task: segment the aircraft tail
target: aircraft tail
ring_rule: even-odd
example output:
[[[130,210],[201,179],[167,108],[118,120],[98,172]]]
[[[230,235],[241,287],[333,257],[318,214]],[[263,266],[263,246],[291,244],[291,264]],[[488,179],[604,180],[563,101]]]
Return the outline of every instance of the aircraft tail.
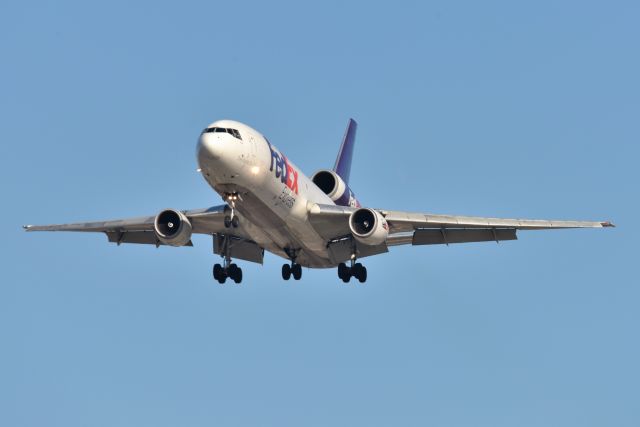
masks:
[[[346,129],[338,155],[333,169],[347,185],[349,178],[355,141],[357,126],[357,122],[353,119],[349,119],[348,125]]]

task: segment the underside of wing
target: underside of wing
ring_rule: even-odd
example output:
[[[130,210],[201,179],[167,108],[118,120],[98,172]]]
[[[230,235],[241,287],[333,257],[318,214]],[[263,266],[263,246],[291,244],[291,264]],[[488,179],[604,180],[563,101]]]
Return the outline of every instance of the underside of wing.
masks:
[[[558,229],[569,228],[595,228],[610,227],[614,225],[607,221],[582,221],[560,220],[514,219],[444,215],[412,213],[407,212],[380,210],[382,214],[390,224],[395,231],[411,231],[420,228],[478,228],[482,229],[489,228],[508,228],[520,230]]]
[[[408,244],[416,245],[443,244],[474,242],[517,240],[516,230],[532,230],[578,228],[595,228],[612,227],[613,223],[606,221],[577,221],[553,220],[508,219],[428,214],[376,209],[388,223],[388,236],[384,246]],[[311,207],[309,214],[309,218],[316,231],[330,243],[348,238],[352,235],[349,225],[349,218],[358,208],[316,204]]]
[[[179,244],[174,244],[169,241],[158,237],[155,228],[156,215],[152,216],[143,216],[116,220],[47,225],[28,225],[23,227],[27,231],[61,231],[84,232],[101,232],[107,235],[109,242],[113,242],[118,244],[127,243],[182,246],[193,246],[190,237],[190,233],[215,235],[232,237],[236,240],[234,247],[239,248],[237,241],[248,243],[247,237],[241,228],[230,229],[225,227],[224,218],[228,210],[227,204],[208,208],[182,211],[172,211],[186,219],[188,223],[189,233]],[[242,251],[238,248],[234,251],[252,259],[256,258],[255,247],[252,252],[244,245]]]
[[[99,232],[120,231],[124,232],[133,231],[153,231],[154,216],[146,216],[144,217],[139,217],[106,221],[86,222],[64,224],[42,225],[27,225],[23,227],[27,231],[64,231],[87,232]]]

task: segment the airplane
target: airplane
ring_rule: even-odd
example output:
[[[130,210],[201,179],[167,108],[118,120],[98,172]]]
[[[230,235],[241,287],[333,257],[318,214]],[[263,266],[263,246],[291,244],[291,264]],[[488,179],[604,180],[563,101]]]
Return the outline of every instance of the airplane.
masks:
[[[213,190],[221,196],[225,204],[196,210],[165,209],[154,215],[108,221],[50,225],[24,225],[25,231],[68,231],[105,233],[109,242],[174,246],[192,246],[192,234],[212,235],[214,252],[223,260],[213,266],[213,276],[221,285],[229,278],[238,284],[243,280],[242,270],[232,259],[237,259],[262,264],[265,250],[286,259],[281,271],[283,280],[300,280],[303,266],[311,268],[337,268],[338,278],[347,284],[352,277],[363,283],[367,280],[367,269],[357,260],[389,251],[389,247],[400,245],[424,245],[517,240],[516,231],[523,230],[614,227],[610,221],[568,221],[490,218],[417,213],[363,207],[349,186],[349,181],[357,127],[356,121],[350,118],[333,168],[320,170],[309,178],[261,133],[245,124],[231,120],[219,120],[208,125],[199,135],[196,151],[198,170]]]

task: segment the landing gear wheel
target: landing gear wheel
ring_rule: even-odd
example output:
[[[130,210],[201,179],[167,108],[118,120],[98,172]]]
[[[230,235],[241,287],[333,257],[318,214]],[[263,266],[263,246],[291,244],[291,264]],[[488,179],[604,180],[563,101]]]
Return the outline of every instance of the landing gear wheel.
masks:
[[[218,281],[218,283],[222,284],[226,281],[227,275],[223,267],[219,264],[215,264],[213,268],[213,273],[214,279]]]
[[[351,272],[347,272],[347,274],[344,274],[341,278],[344,283],[348,283],[350,280],[351,276]]]
[[[224,276],[224,272],[222,266],[219,264],[215,264],[213,268],[213,275],[214,279],[219,281],[220,279],[220,277]]]
[[[228,266],[227,271],[229,277],[233,278],[233,277],[238,269],[237,265],[234,263],[232,263]]]
[[[363,268],[362,264],[358,263],[355,263],[352,267],[352,276],[357,278],[358,279],[359,279]]]
[[[230,216],[225,216],[224,219],[224,224],[225,228],[230,228],[232,225],[232,221]]]
[[[289,280],[291,276],[292,272],[291,267],[289,264],[283,264],[282,269],[282,278],[285,280]]]
[[[219,275],[217,279],[219,284],[224,284],[227,278],[227,273],[223,271],[219,274]]]
[[[353,263],[351,267],[348,266],[344,263],[339,263],[338,266],[338,276],[344,283],[348,283],[351,277],[355,277],[360,283],[366,282],[367,276],[367,269],[360,263]]]
[[[291,272],[295,280],[300,280],[302,273],[301,265],[299,264],[293,264],[291,267]]]
[[[227,271],[227,275],[237,284],[239,284],[242,280],[242,270],[237,265],[232,263],[233,264],[230,264]]]
[[[358,263],[354,265],[354,274],[352,275],[358,279],[360,283],[364,283],[366,281],[367,277],[367,272],[366,267],[362,266],[362,264]]]
[[[237,228],[239,225],[239,220],[237,216],[234,216],[231,220],[231,224],[233,228]]]
[[[342,279],[350,274],[349,271],[349,267],[347,267],[345,263],[340,263],[338,266],[338,276],[341,280]]]

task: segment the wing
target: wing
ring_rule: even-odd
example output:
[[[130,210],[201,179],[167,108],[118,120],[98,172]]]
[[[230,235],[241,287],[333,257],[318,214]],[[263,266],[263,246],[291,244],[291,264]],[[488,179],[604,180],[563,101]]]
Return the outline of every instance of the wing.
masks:
[[[613,227],[613,223],[606,221],[574,221],[552,220],[507,219],[463,216],[441,215],[395,211],[376,209],[387,221],[389,228],[389,235],[386,242],[386,246],[409,244],[415,245],[460,243],[471,242],[516,240],[516,230],[531,230],[577,228],[594,228]],[[316,204],[311,207],[309,214],[310,220],[317,232],[331,244],[334,241],[338,242],[351,235],[348,223],[349,217],[357,208]]]
[[[101,232],[106,234],[109,241],[119,244],[126,243],[153,244],[157,246],[164,245],[158,239],[154,231],[154,225],[155,215],[105,221],[49,225],[27,225],[23,227],[27,231],[63,231],[86,232]],[[193,233],[213,235],[217,237],[217,242],[214,246],[214,250],[220,250],[221,242],[232,240],[238,242],[237,247],[249,244],[255,245],[241,228],[231,230],[224,227],[224,217],[229,209],[227,205],[221,205],[208,208],[183,211],[191,224]],[[186,246],[191,246],[193,242],[189,241]]]
[[[122,233],[153,232],[154,226],[155,215],[105,221],[73,223],[67,224],[41,225],[27,225],[23,227],[27,231],[64,231],[87,232]],[[227,205],[221,205],[204,209],[200,209],[183,211],[191,223],[193,228],[193,233],[209,234],[222,231],[224,230],[224,220],[225,210],[228,209]]]

